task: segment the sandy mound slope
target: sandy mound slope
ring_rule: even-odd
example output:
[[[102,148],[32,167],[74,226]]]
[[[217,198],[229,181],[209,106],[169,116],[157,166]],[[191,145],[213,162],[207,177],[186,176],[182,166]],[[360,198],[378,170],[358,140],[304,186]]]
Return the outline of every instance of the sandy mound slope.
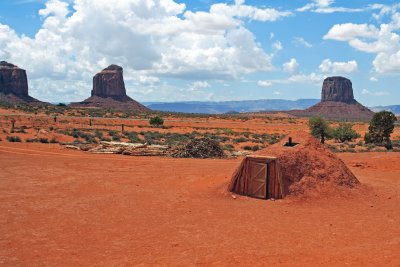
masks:
[[[282,171],[282,178],[286,195],[318,195],[323,192],[328,193],[333,193],[341,187],[352,188],[360,182],[354,175],[341,159],[340,159],[316,139],[307,133],[303,132],[294,132],[288,135],[292,137],[294,142],[300,143],[293,147],[283,146],[287,141],[286,137],[280,142],[253,154],[256,155],[265,155],[277,157]]]

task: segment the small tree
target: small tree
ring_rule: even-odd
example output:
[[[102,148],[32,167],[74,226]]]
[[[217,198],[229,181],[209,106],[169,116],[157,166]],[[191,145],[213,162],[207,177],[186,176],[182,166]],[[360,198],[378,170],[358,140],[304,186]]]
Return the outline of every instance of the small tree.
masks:
[[[344,123],[340,123],[338,127],[333,130],[333,136],[335,139],[336,140],[342,142],[351,141],[355,139],[360,137],[360,136],[356,131],[352,129],[352,125],[350,124]]]
[[[325,139],[327,139],[331,137],[331,133],[332,131],[327,121],[326,121],[320,117],[313,117],[309,119],[309,127],[312,135],[317,138],[320,138],[322,144],[326,143],[325,142]]]
[[[382,112],[375,113],[371,121],[370,120],[369,131],[364,138],[366,143],[383,144],[390,147],[391,141],[390,136],[394,129],[394,124],[397,120],[397,119],[394,113],[387,111],[380,111]]]
[[[149,124],[153,126],[158,127],[162,126],[164,123],[164,121],[161,117],[157,116],[156,117],[152,117],[149,121]]]

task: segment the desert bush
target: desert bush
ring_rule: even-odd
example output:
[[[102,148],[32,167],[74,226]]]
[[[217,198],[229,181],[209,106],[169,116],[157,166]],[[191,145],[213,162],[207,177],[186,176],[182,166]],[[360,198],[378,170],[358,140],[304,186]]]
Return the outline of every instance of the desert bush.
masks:
[[[45,144],[49,143],[48,139],[46,138],[39,138],[39,142],[42,143],[47,143]]]
[[[320,138],[322,144],[326,143],[325,142],[325,139],[329,139],[331,137],[332,133],[332,131],[329,125],[329,123],[320,117],[313,117],[309,119],[309,127],[312,135],[317,138]]]
[[[142,140],[139,138],[137,133],[135,132],[124,132],[124,136],[125,135],[128,140],[129,138],[129,142],[134,143],[140,143]]]
[[[101,131],[97,130],[96,130],[94,134],[95,137],[101,140],[103,137],[103,133]]]
[[[392,148],[390,137],[394,129],[395,123],[397,119],[394,113],[386,111],[375,113],[371,121],[368,129],[368,133],[365,135],[364,139],[366,143],[373,143],[377,145],[384,145],[388,149]]]
[[[248,145],[241,147],[245,150],[252,150],[252,147]]]
[[[223,150],[232,151],[234,150],[234,145],[230,144],[225,144],[222,148]]]
[[[53,143],[58,143],[58,142],[55,137],[52,137],[49,142],[50,143],[55,144]]]
[[[155,117],[150,118],[149,123],[151,126],[158,127],[162,126],[164,123],[164,121],[161,117],[157,116]]]
[[[167,138],[166,139],[165,143],[171,146],[176,145],[177,145],[189,142],[192,138],[194,138],[195,137],[190,134],[186,134],[172,133],[168,133],[165,138]]]
[[[223,131],[222,132],[226,135],[235,135],[235,133],[232,129],[226,128],[221,130]]]
[[[353,140],[360,137],[360,136],[356,131],[352,129],[352,125],[347,123],[340,123],[338,127],[333,130],[332,135],[335,139],[336,140],[340,142],[352,141]]]
[[[236,143],[242,143],[247,141],[249,140],[243,137],[241,137],[233,139],[233,142]]]
[[[21,142],[21,138],[17,136],[7,136],[6,138],[8,142]]]

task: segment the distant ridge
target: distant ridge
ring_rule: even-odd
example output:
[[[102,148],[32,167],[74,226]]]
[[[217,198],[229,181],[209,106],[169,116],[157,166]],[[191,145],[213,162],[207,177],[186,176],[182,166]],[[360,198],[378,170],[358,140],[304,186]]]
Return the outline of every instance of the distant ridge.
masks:
[[[220,114],[234,112],[246,112],[269,111],[294,110],[295,109],[305,109],[319,102],[319,99],[304,99],[294,100],[272,99],[262,99],[260,100],[228,101],[214,102],[210,101],[200,102],[194,101],[172,102],[144,102],[143,104],[152,110],[172,112],[193,113],[216,114]]]

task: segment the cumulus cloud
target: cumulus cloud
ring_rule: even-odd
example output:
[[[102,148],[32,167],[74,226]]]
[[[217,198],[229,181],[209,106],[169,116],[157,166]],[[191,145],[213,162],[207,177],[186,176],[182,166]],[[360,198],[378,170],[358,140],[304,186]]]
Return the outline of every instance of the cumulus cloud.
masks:
[[[267,80],[259,80],[257,83],[258,86],[261,87],[268,87],[272,85],[272,82],[271,82]]]
[[[358,69],[358,65],[356,61],[354,60],[346,62],[333,62],[329,59],[326,59],[322,61],[322,62],[319,66],[320,71],[324,73],[340,74],[341,73],[352,73],[357,71]]]
[[[312,46],[312,44],[308,42],[302,37],[294,37],[293,39],[293,43],[298,46],[302,46],[306,48],[311,48]]]
[[[313,0],[312,2],[307,4],[302,7],[297,9],[297,11],[302,12],[309,11],[317,13],[326,13],[345,12],[360,12],[366,10],[363,8],[353,8],[337,7],[333,7],[332,5],[336,1],[332,0]]]
[[[363,89],[362,92],[363,95],[376,96],[386,96],[390,94],[388,92],[380,91],[370,91],[366,89]]]
[[[287,62],[283,64],[283,70],[286,72],[296,72],[298,70],[299,64],[298,64],[296,59],[295,58],[291,58],[290,61]]]
[[[279,41],[277,41],[272,44],[272,49],[276,52],[277,52],[283,49],[283,46],[281,42]]]
[[[211,87],[211,85],[206,81],[196,81],[190,84],[189,85],[189,91],[195,91],[206,88]]]
[[[387,6],[381,6],[382,9],[384,14],[390,13],[391,19],[390,23],[383,23],[378,26],[380,27],[370,24],[352,24],[354,23],[337,24],[332,27],[324,37],[325,40],[333,40],[346,42],[356,50],[377,55],[373,61],[374,70],[379,73],[398,73],[400,70],[400,36],[398,32],[400,28],[400,14],[398,10],[400,7],[399,5],[393,5],[389,11],[383,8]]]
[[[276,79],[268,80],[258,81],[258,85],[261,86],[270,86],[274,84],[312,84],[318,86],[320,86],[322,82],[325,77],[321,74],[313,72],[309,74],[296,74],[292,75],[287,78],[283,79]]]
[[[272,56],[264,51],[252,32],[245,27],[243,20],[274,21],[291,15],[290,12],[267,8],[259,8],[245,4],[243,0],[232,5],[224,4],[213,4],[208,12],[187,10],[185,4],[178,3],[173,0],[131,0],[119,1],[97,0],[49,0],[39,13],[44,23],[33,38],[17,35],[13,29],[0,23],[0,57],[27,69],[30,80],[44,77],[58,83],[46,83],[47,88],[65,88],[59,84],[66,79],[71,86],[64,90],[80,90],[71,81],[90,81],[94,74],[111,63],[119,64],[124,67],[125,72],[142,83],[154,83],[163,77],[174,77],[182,79],[236,79],[253,72],[273,70]],[[37,83],[33,89],[34,95],[39,96],[41,84]],[[77,91],[75,95],[81,95]]]

